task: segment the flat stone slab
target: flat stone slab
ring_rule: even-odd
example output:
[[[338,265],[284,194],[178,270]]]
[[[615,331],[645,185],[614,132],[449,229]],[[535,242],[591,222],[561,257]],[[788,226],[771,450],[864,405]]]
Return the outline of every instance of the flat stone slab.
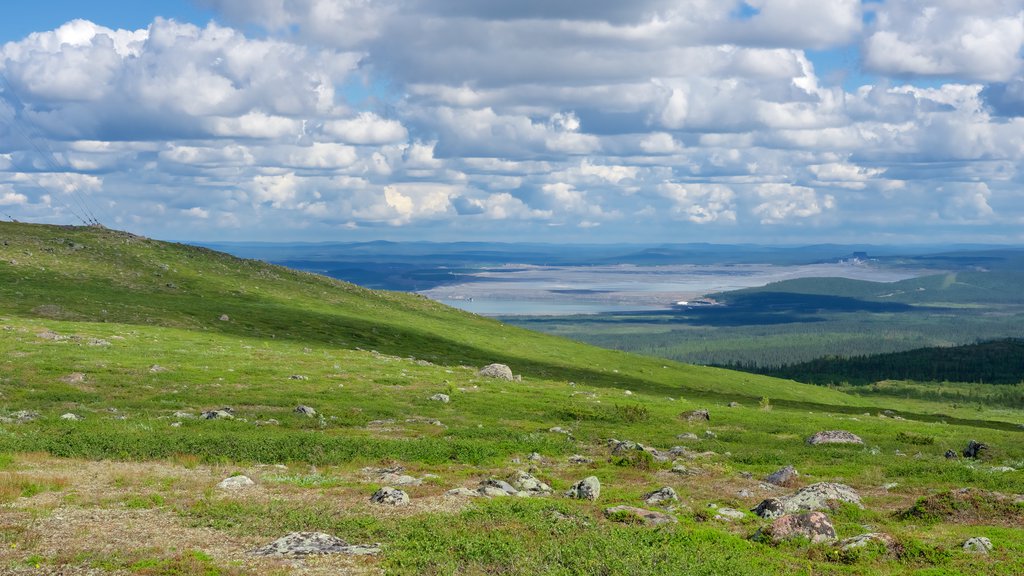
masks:
[[[832,444],[864,444],[863,440],[859,437],[851,432],[839,430],[818,432],[807,439],[807,443],[811,445]]]
[[[315,532],[293,532],[265,546],[255,549],[251,553],[255,555],[266,556],[285,556],[296,557],[326,554],[375,555],[381,552],[379,545],[353,545],[341,539],[325,533]]]

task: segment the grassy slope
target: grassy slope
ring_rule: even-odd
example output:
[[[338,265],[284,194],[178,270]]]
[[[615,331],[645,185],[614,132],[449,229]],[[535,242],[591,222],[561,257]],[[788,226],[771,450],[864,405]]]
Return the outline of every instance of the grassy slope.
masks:
[[[857,405],[857,399],[831,391],[788,382],[622,354],[516,328],[451,308],[416,295],[368,290],[346,283],[189,246],[163,243],[102,229],[45,227],[0,223],[0,298],[7,313],[65,320],[164,326],[250,338],[285,340],[332,347],[373,349],[385,354],[416,357],[441,364],[481,365],[493,362],[507,363],[526,376],[585,381],[590,385],[628,388],[669,395],[689,392],[816,402],[833,405]],[[230,316],[228,323],[217,320],[223,314]]]
[[[1024,532],[1018,520],[995,518],[964,524],[897,519],[889,513],[939,489],[969,486],[1024,493],[1021,473],[992,473],[991,465],[1024,463],[1019,431],[989,421],[1021,422],[1019,411],[975,411],[977,422],[896,420],[866,413],[865,401],[827,389],[733,372],[693,367],[593,348],[469,315],[415,296],[367,291],[347,284],[185,246],[164,244],[105,230],[3,224],[0,231],[0,412],[36,409],[42,416],[32,423],[0,425],[0,450],[18,455],[0,458],[0,503],[20,489],[19,507],[45,518],[56,509],[39,491],[59,492],[58,511],[93,505],[98,512],[143,506],[190,525],[268,541],[290,530],[325,530],[354,541],[382,541],[387,553],[360,566],[394,573],[637,574],[780,574],[811,570],[816,574],[963,573],[1021,573]],[[869,554],[860,559],[837,556],[828,546],[763,546],[746,540],[762,521],[752,517],[735,524],[705,521],[708,503],[748,509],[766,495],[757,479],[785,464],[795,464],[807,482],[838,479],[862,491],[868,510],[844,509],[833,515],[840,537],[859,535],[866,525],[895,534],[911,552],[896,560]],[[43,452],[67,458],[219,463],[254,476],[271,498],[224,497],[204,488],[158,498],[154,488],[170,481],[160,477],[120,480],[99,503],[82,503],[84,489],[25,478],[44,473],[27,452]],[[545,455],[536,473],[559,492],[590,473],[600,477],[605,489],[596,504],[560,499],[479,501],[455,511],[439,511],[440,492],[455,485],[472,486],[483,476],[503,477],[520,466],[509,461],[535,451]],[[360,466],[402,463],[413,473],[441,476],[411,491],[415,503],[429,503],[407,515],[377,514],[364,503],[375,486],[358,479]],[[668,464],[618,462],[603,445],[612,436],[668,449],[689,430],[703,437],[692,448],[718,454],[685,464],[699,473],[682,477],[668,472]],[[680,526],[656,531],[604,521],[599,511],[607,505],[640,503],[643,494],[662,485],[674,486],[684,501],[675,512]],[[98,566],[89,554],[46,556],[32,531],[32,522],[0,507],[0,537],[12,544],[0,571],[34,561],[45,566]],[[810,448],[802,439],[820,429],[846,428],[865,438],[866,447]],[[946,462],[941,453],[976,437],[993,444],[996,459],[989,463]],[[503,360],[524,376],[523,384],[505,384],[476,377],[474,366]],[[958,543],[970,535],[989,535],[999,550],[981,561],[958,553]],[[235,421],[174,420],[174,411],[196,411],[223,405],[235,407]],[[688,424],[676,414],[699,407],[712,408],[712,423]],[[298,402],[314,406],[325,418],[309,419],[291,413]],[[154,545],[154,554],[172,565],[181,550]],[[931,412],[946,406],[894,403],[885,407]],[[589,455],[593,465],[567,465],[567,455]],[[288,468],[270,475],[255,463],[285,464]],[[451,405],[428,400],[438,391],[452,395]],[[775,410],[759,410],[755,399],[771,397]],[[555,425],[573,429],[573,439],[547,430]],[[65,410],[85,416],[81,423],[61,420]],[[932,438],[932,445],[907,444],[916,437]],[[81,383],[65,378],[74,371],[86,374]],[[273,417],[280,425],[253,426]],[[553,520],[554,511],[573,519]]]

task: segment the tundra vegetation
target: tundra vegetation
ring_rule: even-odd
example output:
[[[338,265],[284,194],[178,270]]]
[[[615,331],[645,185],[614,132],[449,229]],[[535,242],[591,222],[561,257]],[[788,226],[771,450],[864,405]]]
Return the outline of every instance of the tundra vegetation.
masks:
[[[930,574],[1024,574],[1024,454],[1022,412],[1013,408],[847,394],[831,388],[601,349],[460,312],[416,295],[366,290],[347,283],[185,245],[165,243],[103,229],[2,224],[0,230],[0,572],[14,574]],[[321,542],[333,554],[289,556],[277,552]],[[482,375],[479,369],[496,362],[512,368],[512,379]],[[809,444],[811,438],[844,439],[844,443]]]

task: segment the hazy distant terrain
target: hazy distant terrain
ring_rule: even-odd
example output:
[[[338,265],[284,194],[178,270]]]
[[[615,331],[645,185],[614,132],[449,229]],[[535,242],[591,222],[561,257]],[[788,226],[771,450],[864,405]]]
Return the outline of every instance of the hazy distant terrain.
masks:
[[[419,292],[448,304],[531,328],[607,347],[702,364],[743,364],[770,366],[807,361],[827,355],[842,356],[895,352],[930,346],[946,346],[1024,335],[1024,300],[1018,288],[1024,281],[1024,249],[994,246],[917,246],[911,247],[822,245],[803,247],[691,244],[669,245],[571,245],[468,243],[403,243],[373,242],[348,244],[236,244],[215,246],[238,255],[261,259],[358,283],[367,287]],[[721,306],[693,307],[672,304],[710,294]]]

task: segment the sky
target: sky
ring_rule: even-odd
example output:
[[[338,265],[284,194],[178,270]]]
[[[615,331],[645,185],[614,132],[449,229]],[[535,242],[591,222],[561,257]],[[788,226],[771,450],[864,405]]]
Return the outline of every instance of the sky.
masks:
[[[157,238],[200,241],[472,240],[572,242],[936,243],[943,242],[1024,243],[1024,0],[515,0],[161,0],[144,2],[39,0],[4,6],[0,37],[0,219],[65,224],[92,222]]]

